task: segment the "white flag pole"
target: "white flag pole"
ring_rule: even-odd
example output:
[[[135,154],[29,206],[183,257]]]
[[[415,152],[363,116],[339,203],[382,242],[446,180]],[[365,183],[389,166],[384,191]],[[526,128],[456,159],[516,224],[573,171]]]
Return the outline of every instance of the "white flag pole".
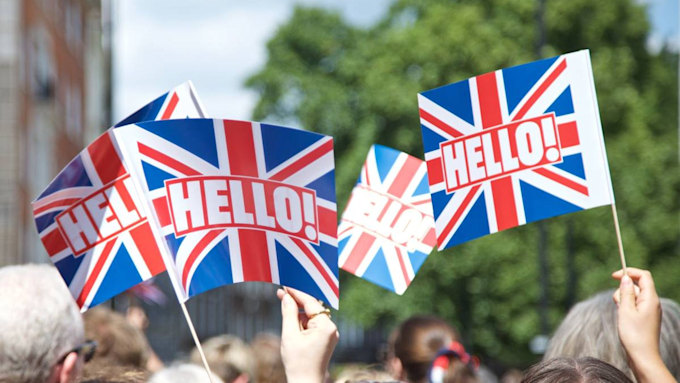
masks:
[[[627,269],[624,251],[622,242],[622,238],[620,230],[618,218],[617,211],[615,203],[611,203],[612,211],[615,229],[617,237],[617,241],[619,250],[620,259],[624,275],[627,275]]]
[[[200,342],[194,327],[193,323],[186,307],[185,303],[180,300],[179,302],[186,320],[200,356],[205,369],[208,375],[210,382],[214,383],[212,377],[212,373],[206,358]]]

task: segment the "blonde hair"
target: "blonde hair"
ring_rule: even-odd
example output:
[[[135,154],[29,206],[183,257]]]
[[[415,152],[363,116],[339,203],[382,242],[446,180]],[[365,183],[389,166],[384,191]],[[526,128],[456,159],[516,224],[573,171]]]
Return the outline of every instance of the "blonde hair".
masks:
[[[246,374],[252,378],[254,369],[254,360],[251,348],[240,339],[234,336],[225,334],[211,338],[202,343],[207,361],[212,371],[226,383],[230,383],[242,374]],[[191,361],[196,364],[202,364],[200,355],[197,349],[194,349],[191,354]]]

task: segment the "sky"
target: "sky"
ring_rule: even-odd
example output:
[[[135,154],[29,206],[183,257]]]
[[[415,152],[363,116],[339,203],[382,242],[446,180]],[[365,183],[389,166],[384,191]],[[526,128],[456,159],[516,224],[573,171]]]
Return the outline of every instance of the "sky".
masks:
[[[178,0],[119,0],[113,2],[114,31],[113,72],[114,97],[113,114],[117,122],[148,102],[186,80],[192,80],[209,117],[249,120],[258,96],[243,86],[244,81],[266,63],[266,43],[292,14],[295,4],[311,5],[337,10],[351,23],[358,26],[369,26],[382,17],[392,0],[259,0],[237,1],[209,0],[194,1]],[[678,36],[679,0],[638,0],[647,5],[652,24],[652,33],[649,40],[649,49],[656,50],[666,42],[677,49],[680,45]]]

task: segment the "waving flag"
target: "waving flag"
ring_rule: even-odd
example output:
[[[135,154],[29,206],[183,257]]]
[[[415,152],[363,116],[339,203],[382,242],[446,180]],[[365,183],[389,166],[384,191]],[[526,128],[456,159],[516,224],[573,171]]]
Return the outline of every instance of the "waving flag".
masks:
[[[422,93],[418,96],[424,147],[433,206],[438,243],[441,249],[492,233],[546,218],[613,203],[613,196],[588,51],[581,51],[489,73]]]
[[[132,182],[118,153],[109,128],[66,166],[32,204],[34,217],[39,236],[51,260],[56,266],[82,310],[100,303],[165,270],[160,251]],[[153,101],[125,120],[129,121],[148,118],[175,118],[200,117],[204,114],[189,82],[185,83]]]
[[[403,294],[435,244],[434,220],[429,192],[425,162],[393,149],[379,145],[373,145],[363,166],[359,178],[344,212],[338,229],[339,251],[339,261],[341,268],[398,294]]]
[[[203,119],[148,122],[118,128],[114,133],[134,179],[140,182],[150,214],[154,216],[160,236],[164,238],[172,258],[165,263],[175,266],[173,281],[178,295],[185,299],[222,285],[248,281],[263,281],[294,287],[325,301],[333,307],[338,308],[337,229],[332,138],[309,132],[254,122]]]

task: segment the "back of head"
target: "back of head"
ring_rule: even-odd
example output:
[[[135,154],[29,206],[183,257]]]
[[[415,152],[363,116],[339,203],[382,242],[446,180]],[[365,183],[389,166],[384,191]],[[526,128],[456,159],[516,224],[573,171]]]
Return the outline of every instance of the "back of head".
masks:
[[[274,334],[260,333],[251,341],[251,347],[255,360],[254,383],[286,383],[285,372],[281,357],[280,344],[280,337]]]
[[[254,364],[254,359],[250,347],[237,337],[225,334],[211,338],[202,343],[207,361],[212,371],[226,383],[231,383],[237,378],[242,375],[253,376]],[[191,354],[191,361],[196,364],[202,364],[200,355],[197,349],[194,349]]]
[[[123,315],[104,307],[99,307],[88,310],[83,316],[86,338],[97,341],[98,345],[93,361],[102,360],[108,365],[132,366],[141,368],[145,367],[149,354],[147,341],[143,333],[128,322]]]
[[[133,367],[116,365],[111,365],[97,364],[96,369],[85,370],[82,378],[79,383],[145,383],[148,381],[150,373],[145,370]]]
[[[69,351],[84,341],[83,325],[79,310],[62,279],[54,267],[46,265],[23,265],[3,267],[0,271],[0,381],[28,383],[43,382],[47,379],[53,366]]]
[[[210,380],[205,369],[203,367],[193,364],[180,364],[168,367],[161,370],[156,373],[149,379],[148,383],[210,383]],[[212,379],[213,383],[224,383],[221,379],[213,374]]]
[[[431,316],[414,316],[402,323],[394,332],[390,338],[390,353],[400,361],[404,376],[408,382],[418,383],[427,381],[430,367],[438,352],[459,338],[455,330],[446,322],[439,318]],[[444,382],[464,381],[463,377],[471,373],[465,364],[454,362],[449,365],[444,377]]]
[[[348,383],[371,382],[394,382],[394,379],[386,372],[373,368],[369,366],[354,365],[345,367],[335,379],[335,383]]]
[[[560,357],[567,357],[576,358],[589,356],[606,361],[625,373],[629,378],[634,379],[632,371],[628,365],[627,357],[618,337],[617,320],[617,308],[612,299],[613,290],[608,290],[599,293],[575,305],[569,312],[553,335],[544,356],[544,360]],[[661,298],[662,314],[660,349],[663,360],[676,379],[680,378],[680,307],[670,299]]]
[[[570,358],[556,358],[545,360],[531,367],[526,373],[522,383],[633,383],[622,371],[609,364],[599,359],[588,357],[578,359]]]

